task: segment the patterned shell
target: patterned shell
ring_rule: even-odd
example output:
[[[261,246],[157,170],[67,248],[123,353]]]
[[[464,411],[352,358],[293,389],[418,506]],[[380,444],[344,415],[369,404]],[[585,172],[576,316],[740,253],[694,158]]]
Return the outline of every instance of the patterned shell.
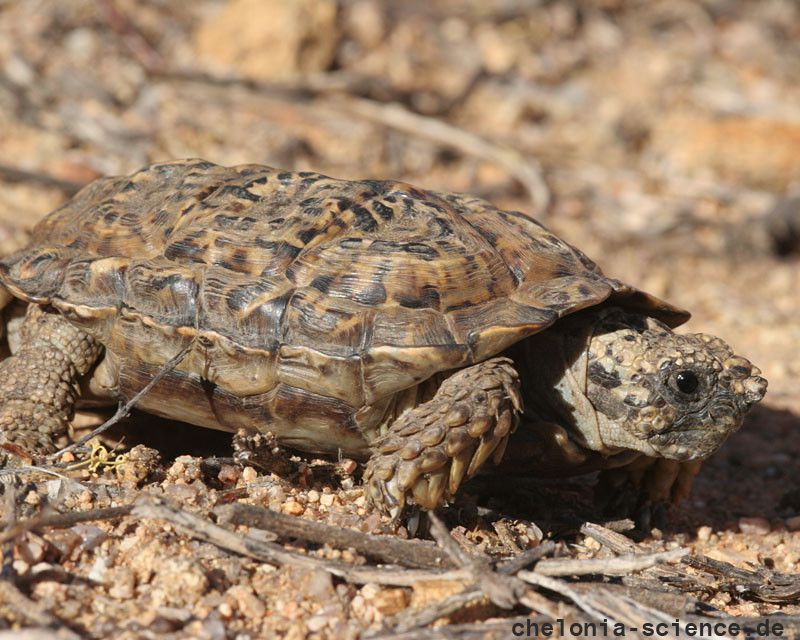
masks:
[[[51,305],[103,342],[119,370],[119,391],[126,396],[193,339],[193,348],[178,368],[183,376],[202,380],[202,387],[186,387],[185,393],[212,392],[242,398],[270,397],[270,413],[304,410],[351,420],[355,412],[437,373],[486,359],[569,313],[614,298],[626,306],[643,309],[677,326],[689,315],[602,274],[594,263],[524,213],[502,211],[473,196],[428,192],[394,181],[343,181],[308,172],[285,172],[254,164],[227,168],[196,159],[153,165],[131,176],[97,180],[37,225],[28,248],[0,261],[0,282],[19,299]]]

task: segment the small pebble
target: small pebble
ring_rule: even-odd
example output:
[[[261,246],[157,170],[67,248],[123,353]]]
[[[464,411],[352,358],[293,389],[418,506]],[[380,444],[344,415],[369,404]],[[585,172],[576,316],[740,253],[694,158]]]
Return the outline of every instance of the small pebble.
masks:
[[[405,609],[409,603],[409,595],[404,588],[391,588],[382,590],[373,597],[373,604],[383,615],[387,616],[394,615]]]
[[[329,494],[324,493],[319,497],[320,503],[324,506],[329,507],[333,505],[335,497],[334,494]]]
[[[44,539],[35,534],[28,532],[18,546],[19,551],[24,560],[32,565],[41,562],[44,558],[47,545]]]
[[[25,574],[29,571],[30,567],[28,563],[23,560],[13,560],[12,567],[17,576],[21,576]]]
[[[767,534],[771,531],[771,527],[770,523],[767,519],[759,517],[744,517],[739,519],[739,528],[742,533],[754,535],[763,535]]]
[[[786,527],[790,531],[800,531],[800,516],[793,516],[795,517],[790,517],[785,520]]]
[[[79,503],[84,506],[91,506],[93,502],[93,496],[92,492],[88,490],[83,490],[78,497]]]
[[[283,512],[290,515],[299,516],[304,512],[305,508],[298,502],[291,500],[284,503],[282,508]]]
[[[241,478],[244,483],[250,483],[256,480],[258,475],[256,470],[252,467],[248,466],[243,469],[241,474]]]
[[[353,459],[344,458],[339,462],[339,466],[342,471],[346,474],[351,475],[357,468],[357,464]]]
[[[306,625],[308,630],[313,633],[318,632],[325,628],[329,623],[329,618],[325,616],[313,616],[307,620]]]
[[[87,576],[91,580],[101,584],[105,583],[108,574],[109,566],[108,558],[104,556],[97,556]]]
[[[312,504],[317,503],[320,501],[320,495],[318,491],[314,490],[310,490],[307,494],[307,501]]]
[[[35,506],[41,504],[41,497],[36,490],[32,490],[26,495],[25,500],[27,504]]]
[[[266,611],[265,607],[261,600],[257,597],[251,588],[241,585],[236,585],[228,588],[227,595],[235,601],[238,609],[244,616],[250,619],[259,619],[263,617]]]
[[[583,541],[583,544],[586,549],[595,551],[599,550],[602,546],[598,541],[593,538],[586,536]]]
[[[113,577],[110,581],[111,583],[108,592],[110,597],[124,600],[128,600],[134,596],[135,582],[135,577],[132,571],[125,567],[116,567],[113,573]]]
[[[235,465],[223,464],[221,467],[217,477],[219,481],[225,484],[235,484],[241,475],[241,471]]]
[[[701,542],[707,542],[709,541],[713,531],[710,526],[700,526],[697,531],[697,540]]]
[[[366,583],[361,589],[361,593],[362,597],[366,600],[372,600],[381,590],[380,586],[374,583]]]

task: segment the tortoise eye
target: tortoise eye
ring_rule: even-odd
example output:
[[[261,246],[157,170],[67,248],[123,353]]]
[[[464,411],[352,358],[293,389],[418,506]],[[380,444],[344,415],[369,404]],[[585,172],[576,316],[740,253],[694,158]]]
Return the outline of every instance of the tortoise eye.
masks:
[[[699,380],[696,374],[693,371],[687,370],[677,372],[674,378],[677,389],[683,393],[687,394],[691,394],[695,392],[699,385]]]

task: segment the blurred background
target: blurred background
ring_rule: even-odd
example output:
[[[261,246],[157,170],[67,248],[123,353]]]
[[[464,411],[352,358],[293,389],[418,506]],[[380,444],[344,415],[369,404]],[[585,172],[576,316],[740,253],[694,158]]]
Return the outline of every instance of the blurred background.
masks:
[[[758,515],[800,514],[799,360],[798,269],[800,135],[800,5],[793,0],[471,0],[193,0],[0,0],[0,254],[21,246],[31,226],[83,184],[101,175],[131,172],[152,161],[197,156],[222,164],[254,162],[351,178],[399,178],[430,189],[475,192],[504,207],[530,212],[600,263],[606,272],[688,308],[696,315],[687,328],[718,333],[763,369],[771,384],[767,402],[705,477],[707,493],[695,499],[713,503],[713,487],[738,486],[724,513],[746,515],[756,501]]]

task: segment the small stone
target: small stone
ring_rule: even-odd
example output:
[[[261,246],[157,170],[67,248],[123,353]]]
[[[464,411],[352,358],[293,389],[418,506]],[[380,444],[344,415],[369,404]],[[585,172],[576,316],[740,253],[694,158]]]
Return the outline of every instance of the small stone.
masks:
[[[329,623],[329,618],[325,616],[313,616],[307,620],[306,624],[307,628],[310,632],[318,632],[325,628]]]
[[[356,461],[347,458],[343,458],[339,463],[339,467],[344,474],[350,475],[356,471],[358,465]]]
[[[117,476],[123,483],[138,486],[150,477],[159,467],[161,460],[160,453],[155,449],[150,448],[143,445],[137,445],[130,450],[116,469]]]
[[[794,516],[786,519],[785,522],[786,526],[789,531],[800,531],[800,516]]]
[[[241,476],[241,471],[235,465],[223,464],[218,474],[218,480],[224,484],[235,484]]]
[[[459,580],[448,580],[432,579],[430,580],[419,580],[414,583],[411,598],[409,603],[412,608],[417,609],[423,608],[438,602],[463,590],[466,584]]]
[[[134,596],[135,582],[135,577],[132,571],[125,567],[116,567],[113,571],[110,577],[110,586],[108,592],[110,597],[125,600],[129,599]]]
[[[285,503],[282,508],[283,512],[291,515],[298,516],[302,514],[306,510],[301,504],[294,500],[290,500]]]
[[[303,577],[294,584],[298,584],[298,590],[310,599],[324,601],[334,597],[335,593],[331,574],[321,569],[317,569],[302,573]]]
[[[739,519],[739,528],[742,533],[753,535],[763,535],[767,534],[771,531],[771,527],[770,523],[767,519],[759,517],[744,517]]]
[[[180,483],[168,484],[166,485],[164,490],[166,494],[182,504],[190,504],[196,501],[199,493],[199,488],[194,484],[187,484],[178,482]]]
[[[85,541],[80,533],[76,531],[77,527],[69,529],[56,529],[47,532],[46,538],[52,547],[57,550],[62,558],[70,558],[75,550]],[[98,529],[104,537],[105,533]],[[88,528],[86,524],[83,526]]]
[[[320,497],[320,504],[324,506],[329,507],[333,505],[335,497],[334,494],[328,493],[323,493]]]
[[[652,528],[650,532],[651,537],[655,540],[662,540],[663,538],[663,532],[661,529],[657,528]]]
[[[155,555],[140,552],[137,556],[137,571],[144,580],[152,570],[150,595],[154,606],[184,606],[188,603],[194,603],[204,596],[208,588],[208,579],[202,566],[195,560],[187,556],[173,556],[161,557],[161,554]],[[142,562],[143,558],[147,558],[146,562]]]
[[[46,541],[32,532],[28,532],[20,542],[17,547],[21,556],[27,563],[32,565],[41,562],[44,558],[47,545]]]
[[[32,490],[26,495],[25,500],[27,504],[35,506],[41,504],[41,497],[36,490]]]
[[[387,616],[395,615],[407,607],[409,602],[409,596],[405,589],[399,588],[390,588],[382,590],[376,594],[371,603],[384,615]]]
[[[249,483],[253,482],[257,479],[258,475],[257,471],[252,467],[248,466],[243,469],[241,474],[241,478],[244,483]]]
[[[246,617],[250,619],[261,619],[265,614],[266,610],[264,605],[251,588],[243,585],[235,585],[227,590],[227,595],[234,600],[239,611]]]
[[[233,609],[229,602],[224,602],[219,605],[217,609],[219,614],[222,618],[227,619],[231,618],[233,614]]]
[[[710,526],[700,526],[697,531],[697,540],[701,542],[707,542],[709,541],[713,531]]]
[[[23,560],[13,560],[12,567],[17,576],[21,576],[25,575],[29,571],[30,567],[28,563]]]
[[[93,501],[93,496],[92,492],[88,490],[84,490],[79,494],[78,499],[79,503],[84,506],[88,507],[92,505]]]
[[[378,531],[382,521],[380,514],[374,512],[362,520],[360,528],[362,532],[368,533],[372,533]]]
[[[61,463],[68,464],[75,462],[75,457],[73,453],[71,452],[66,452],[61,455],[60,460]]]
[[[318,491],[314,490],[310,490],[307,494],[307,501],[311,504],[318,503],[320,499],[320,495]]]
[[[593,538],[587,537],[583,541],[583,546],[588,550],[596,551],[600,549],[603,545]]]
[[[361,590],[361,594],[365,600],[371,600],[375,598],[380,591],[380,586],[374,583],[368,583],[363,586]]]
[[[109,570],[108,558],[104,556],[97,556],[87,576],[88,579],[100,584],[105,583],[108,577],[108,568]]]

